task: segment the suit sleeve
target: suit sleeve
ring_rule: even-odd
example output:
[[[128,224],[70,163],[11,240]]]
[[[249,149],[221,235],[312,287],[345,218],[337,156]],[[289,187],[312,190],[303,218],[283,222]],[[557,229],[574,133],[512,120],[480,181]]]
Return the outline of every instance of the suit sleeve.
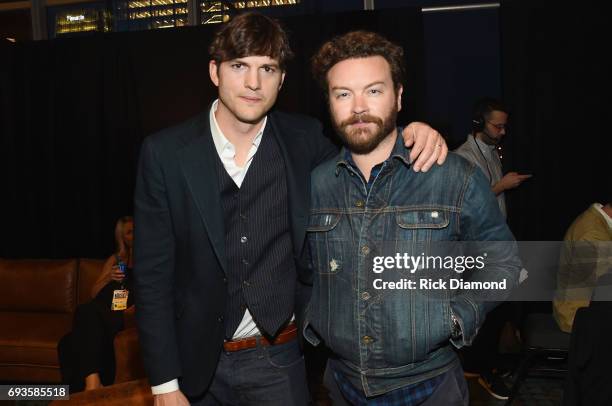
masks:
[[[311,128],[310,134],[308,134],[308,137],[311,142],[312,151],[311,158],[311,170],[315,168],[320,164],[334,157],[339,152],[339,148],[331,142],[329,138],[324,135],[321,123],[316,119],[314,124]]]
[[[134,272],[134,283],[137,323],[142,354],[150,384],[155,386],[181,376],[181,371],[174,324],[174,301],[173,297],[174,275],[174,259],[175,243],[169,207],[164,169],[149,137],[143,144],[140,156],[134,200],[135,209]]]

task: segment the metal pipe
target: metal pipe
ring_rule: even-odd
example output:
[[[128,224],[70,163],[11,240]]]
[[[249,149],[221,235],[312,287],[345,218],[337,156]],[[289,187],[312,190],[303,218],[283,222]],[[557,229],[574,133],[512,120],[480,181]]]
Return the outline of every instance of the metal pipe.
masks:
[[[374,0],[364,0],[364,10],[374,10],[375,8]]]
[[[482,3],[480,4],[461,5],[449,6],[423,7],[421,10],[424,13],[434,12],[463,11],[469,10],[488,9],[499,8],[501,3]]]

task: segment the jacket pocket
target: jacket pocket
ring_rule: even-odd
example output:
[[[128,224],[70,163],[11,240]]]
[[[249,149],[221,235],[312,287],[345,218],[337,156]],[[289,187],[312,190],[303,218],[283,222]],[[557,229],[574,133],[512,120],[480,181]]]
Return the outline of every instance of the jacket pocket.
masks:
[[[307,227],[307,232],[328,232],[334,229],[338,224],[340,220],[341,214],[339,213],[312,213],[309,217],[309,223]]]
[[[397,209],[396,214],[397,234],[396,236],[398,240],[412,243],[413,248],[415,243],[420,242],[428,242],[434,240],[442,240],[449,239],[450,233],[448,229],[450,222],[450,214],[448,210],[443,208],[429,207],[430,208],[412,209]]]
[[[427,340],[427,352],[430,353],[441,347],[448,345],[451,336],[452,328],[452,323],[450,313],[450,307],[448,298],[444,297],[445,298],[432,298],[429,303],[428,310],[429,315],[428,319],[429,328]]]
[[[319,213],[311,213],[307,229],[312,264],[318,274],[327,275],[335,275],[342,271],[344,264],[343,256],[346,243],[345,238],[337,229],[343,214],[336,212],[323,212]]]
[[[396,220],[397,224],[400,228],[409,230],[414,229],[440,229],[445,228],[449,225],[450,219],[449,220],[450,215],[448,210],[436,208],[429,209],[398,209],[396,213]]]

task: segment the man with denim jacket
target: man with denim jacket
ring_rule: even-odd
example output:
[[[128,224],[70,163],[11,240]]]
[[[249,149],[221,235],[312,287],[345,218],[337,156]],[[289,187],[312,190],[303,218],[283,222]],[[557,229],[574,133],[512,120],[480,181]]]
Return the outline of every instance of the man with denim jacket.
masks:
[[[403,50],[375,33],[356,31],[336,38],[324,44],[313,59],[313,72],[327,94],[333,125],[345,144],[337,158],[320,165],[313,173],[308,237],[314,272],[313,291],[304,329],[305,338],[316,345],[322,342],[333,351],[326,370],[325,383],[335,404],[372,405],[467,405],[469,399],[459,360],[452,348],[470,344],[487,312],[507,296],[518,281],[520,266],[514,241],[484,176],[473,164],[456,155],[449,156],[445,164],[423,174],[412,173],[396,124],[396,116],[401,106],[403,67]],[[440,262],[428,270],[428,258],[444,258],[428,254],[457,252],[472,255],[470,263],[481,261],[483,266],[464,271],[467,255],[443,256],[451,263],[450,270]],[[450,286],[451,280],[460,281],[459,286]]]

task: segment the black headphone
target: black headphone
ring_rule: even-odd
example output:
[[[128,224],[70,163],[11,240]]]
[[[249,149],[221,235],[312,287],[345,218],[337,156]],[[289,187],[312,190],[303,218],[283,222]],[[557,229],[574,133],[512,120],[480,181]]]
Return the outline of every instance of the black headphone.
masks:
[[[478,100],[475,104],[473,109],[472,124],[472,135],[475,137],[477,133],[482,133],[483,137],[491,144],[498,144],[499,140],[491,136],[486,130],[486,121],[487,123],[486,115],[495,110],[506,111],[506,109],[500,101],[488,97]]]
[[[486,121],[485,116],[485,112],[488,108],[488,99],[483,99],[478,102],[474,107],[472,119],[472,131],[474,135],[484,130]]]
[[[484,118],[480,116],[481,117],[474,117],[472,120],[472,130],[473,134],[475,134],[483,131],[484,130],[485,122]]]

